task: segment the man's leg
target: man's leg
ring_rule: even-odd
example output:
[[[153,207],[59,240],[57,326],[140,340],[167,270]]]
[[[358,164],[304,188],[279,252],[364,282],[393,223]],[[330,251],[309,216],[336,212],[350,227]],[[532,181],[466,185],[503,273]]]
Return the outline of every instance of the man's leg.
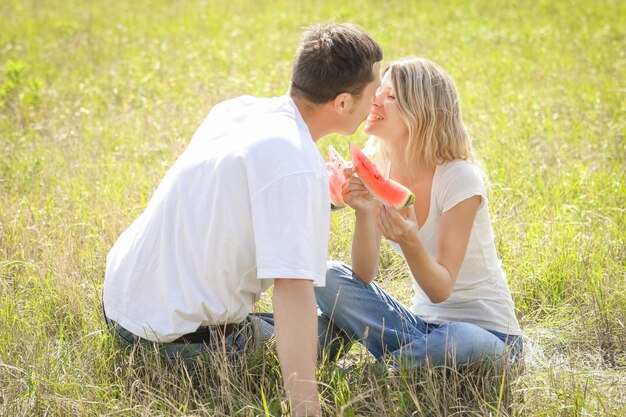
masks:
[[[274,318],[272,313],[260,312],[262,313],[253,313],[248,315],[247,319],[250,323],[253,329],[254,339],[254,347],[257,348],[268,342],[274,333]]]
[[[170,363],[176,363],[180,361],[190,369],[200,362],[214,363],[217,355],[223,355],[218,362],[238,357],[244,352],[251,348],[255,342],[255,332],[250,322],[246,321],[239,325],[234,331],[227,335],[222,334],[220,329],[213,330],[209,339],[201,343],[190,343],[186,342],[174,343],[159,343],[140,338],[116,323],[111,321],[105,316],[105,320],[108,328],[119,345],[124,348],[136,346],[144,352],[151,351],[156,352]]]

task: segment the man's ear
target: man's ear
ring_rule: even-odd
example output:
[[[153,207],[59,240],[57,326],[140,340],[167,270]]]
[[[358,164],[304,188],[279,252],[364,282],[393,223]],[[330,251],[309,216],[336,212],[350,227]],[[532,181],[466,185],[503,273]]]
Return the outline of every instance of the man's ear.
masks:
[[[352,95],[348,93],[342,93],[337,95],[333,101],[333,106],[335,110],[338,114],[343,114],[347,112],[350,112],[352,108],[354,103],[354,99]]]

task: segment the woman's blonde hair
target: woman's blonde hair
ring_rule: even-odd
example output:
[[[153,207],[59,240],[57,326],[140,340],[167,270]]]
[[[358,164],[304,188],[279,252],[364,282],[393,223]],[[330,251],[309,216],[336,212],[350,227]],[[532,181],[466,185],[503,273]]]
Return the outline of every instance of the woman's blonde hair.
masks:
[[[392,62],[385,71],[390,73],[400,114],[409,131],[408,149],[405,155],[407,165],[410,169],[417,158],[420,162],[432,165],[437,165],[456,159],[476,161],[472,148],[471,139],[463,122],[456,85],[451,77],[439,66],[433,62],[421,57],[409,57]]]

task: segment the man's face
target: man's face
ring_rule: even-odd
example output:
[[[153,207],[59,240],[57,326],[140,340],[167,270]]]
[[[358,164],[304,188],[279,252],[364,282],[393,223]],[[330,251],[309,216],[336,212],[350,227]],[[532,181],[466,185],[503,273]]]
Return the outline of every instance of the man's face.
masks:
[[[348,119],[346,122],[346,135],[352,135],[368,115],[373,103],[376,94],[375,94],[381,82],[380,77],[380,61],[373,64],[373,81],[371,82],[364,88],[360,97],[356,99],[350,111]]]

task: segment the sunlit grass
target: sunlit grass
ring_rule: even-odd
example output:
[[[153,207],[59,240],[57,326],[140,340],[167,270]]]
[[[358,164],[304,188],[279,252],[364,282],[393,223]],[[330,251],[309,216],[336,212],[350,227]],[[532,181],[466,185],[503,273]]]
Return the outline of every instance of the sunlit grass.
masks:
[[[465,372],[428,368],[415,372],[386,372],[362,350],[354,347],[343,365],[355,366],[349,375],[334,365],[319,367],[323,405],[330,415],[356,416],[465,415],[562,416],[626,414],[626,309],[625,298],[626,159],[624,90],[626,6],[618,1],[523,2],[513,5],[500,1],[398,2],[386,4],[364,0],[346,3],[273,1],[113,2],[8,0],[0,5],[0,206],[0,415],[191,415],[232,416],[280,415],[286,408],[276,357],[271,349],[234,367],[224,366],[193,376],[165,364],[150,352],[125,353],[114,345],[101,320],[100,298],[106,254],[117,237],[142,210],[159,181],[214,103],[239,94],[276,95],[286,92],[293,53],[302,27],[317,21],[353,21],[367,30],[383,45],[386,61],[408,55],[424,55],[445,67],[458,83],[465,120],[490,180],[489,200],[497,243],[527,341],[526,371],[519,375],[481,369]],[[403,302],[410,303],[411,286],[402,260],[383,244],[380,283]],[[349,262],[352,215],[348,209],[333,213],[330,257]],[[347,138],[332,136],[317,142],[323,155],[331,142],[347,156]],[[349,139],[362,145],[366,138],[361,132]],[[260,308],[270,307],[265,297]]]

